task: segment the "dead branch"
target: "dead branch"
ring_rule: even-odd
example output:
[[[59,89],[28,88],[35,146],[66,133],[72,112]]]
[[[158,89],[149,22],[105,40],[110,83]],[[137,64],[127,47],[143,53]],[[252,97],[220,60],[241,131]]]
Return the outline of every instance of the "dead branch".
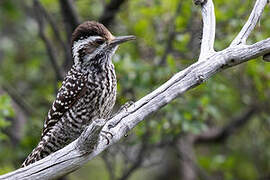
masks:
[[[0,176],[0,179],[18,179],[22,180],[29,179],[52,179],[74,171],[109,147],[117,142],[140,122],[144,120],[147,117],[190,89],[199,85],[217,73],[223,70],[261,56],[270,52],[270,38],[263,40],[251,45],[242,45],[242,44],[231,46],[221,51],[217,52],[213,51],[213,34],[208,32],[213,32],[214,23],[210,22],[213,17],[213,6],[212,1],[208,0],[207,2],[201,4],[203,10],[209,19],[203,18],[203,20],[209,22],[211,27],[204,27],[203,33],[206,33],[202,39],[208,42],[202,44],[202,49],[207,51],[200,55],[200,60],[175,75],[165,83],[155,90],[139,100],[127,109],[120,112],[106,122],[102,129],[104,131],[110,132],[113,136],[108,144],[106,139],[96,131],[86,131],[76,140],[64,148],[35,163],[7,174]],[[263,10],[268,0],[257,0],[256,5],[257,9]],[[97,122],[90,125],[87,129],[100,130],[101,124],[99,119]],[[86,151],[90,144],[91,150]]]

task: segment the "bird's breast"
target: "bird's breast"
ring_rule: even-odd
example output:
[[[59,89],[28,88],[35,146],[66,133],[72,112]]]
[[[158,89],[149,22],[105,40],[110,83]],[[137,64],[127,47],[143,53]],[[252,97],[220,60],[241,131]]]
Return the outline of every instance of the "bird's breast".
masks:
[[[117,82],[115,73],[114,68],[112,65],[104,70],[97,73],[89,74],[88,79],[87,88],[87,92],[85,96],[85,98],[90,109],[94,109],[95,113],[98,118],[108,118],[110,114],[115,103],[116,98]]]
[[[88,125],[95,119],[101,119],[99,118],[107,119],[110,115],[116,100],[116,93],[117,85],[116,76],[113,68],[108,68],[106,71],[98,73],[88,73],[88,76],[86,86],[86,92],[77,102],[67,113],[67,118],[73,121],[69,123],[73,126],[78,126],[82,127]],[[80,132],[81,130],[83,128],[80,128]]]

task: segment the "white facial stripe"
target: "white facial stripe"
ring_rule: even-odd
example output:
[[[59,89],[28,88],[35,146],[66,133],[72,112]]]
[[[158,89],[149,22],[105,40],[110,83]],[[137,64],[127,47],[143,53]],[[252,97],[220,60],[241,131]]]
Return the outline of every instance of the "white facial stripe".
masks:
[[[98,39],[99,39],[103,38],[99,36],[91,36],[86,39],[79,40],[75,42],[74,43],[72,49],[74,61],[75,64],[79,63],[79,54],[78,52],[84,45],[94,41]],[[98,47],[95,51],[90,54],[86,54],[85,58],[85,62],[87,62],[94,58],[96,55],[101,53],[101,51],[103,51],[106,45],[106,43],[101,44],[103,45],[98,46]],[[115,52],[118,46],[114,47],[116,48],[111,49],[111,52],[108,54],[109,58],[110,59]],[[106,59],[108,59],[107,57]]]
[[[76,40],[73,44],[72,51],[75,65],[77,63],[78,63],[79,59],[78,55],[79,56],[78,50],[79,51],[82,47],[82,46],[89,43],[90,42],[92,42],[98,39],[99,39],[103,38],[99,36],[90,36],[86,39],[81,39],[77,41]]]
[[[88,59],[86,60],[89,60],[93,58],[98,54],[99,54],[102,49],[105,49],[103,48],[107,45],[105,44],[103,44],[99,46],[92,54],[88,54],[86,58]]]

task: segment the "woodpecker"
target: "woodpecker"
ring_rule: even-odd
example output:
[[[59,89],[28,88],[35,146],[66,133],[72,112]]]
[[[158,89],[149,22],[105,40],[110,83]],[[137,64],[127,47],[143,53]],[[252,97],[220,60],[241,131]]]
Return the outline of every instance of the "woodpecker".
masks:
[[[94,21],[86,21],[78,26],[73,32],[71,42],[72,46],[71,51],[72,51],[73,65],[65,77],[61,87],[58,92],[56,98],[51,107],[45,120],[40,142],[38,144],[29,155],[23,163],[22,167],[26,166],[35,162],[64,147],[79,137],[83,130],[87,126],[96,119],[107,119],[110,115],[116,99],[116,95],[117,83],[114,66],[112,62],[112,57],[120,44],[130,40],[135,39],[135,36],[122,36],[114,37],[104,25]]]

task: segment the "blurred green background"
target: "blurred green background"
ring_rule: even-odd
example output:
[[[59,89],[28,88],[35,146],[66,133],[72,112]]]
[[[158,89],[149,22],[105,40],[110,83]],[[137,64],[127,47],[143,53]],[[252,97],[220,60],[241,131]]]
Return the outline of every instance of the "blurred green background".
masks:
[[[92,20],[100,21],[106,25],[114,35],[136,35],[138,40],[122,45],[118,50],[114,58],[118,82],[118,95],[115,111],[127,101],[136,101],[168,80],[173,74],[186,68],[198,60],[202,26],[200,8],[195,6],[192,1],[176,0],[46,0],[40,1],[30,0],[0,0],[0,175],[19,168],[22,162],[39,141],[44,119],[66,72],[72,63],[69,50],[70,34],[79,21]],[[243,180],[270,180],[270,108],[269,104],[270,94],[270,64],[258,58],[219,73],[203,84],[189,91],[157,112],[140,124],[118,143],[80,169],[63,178],[73,180],[98,179],[106,180],[145,179],[193,180],[198,179]],[[217,51],[226,48],[237,34],[247,19],[255,2],[250,0],[214,0],[217,23],[215,47]],[[270,21],[269,6],[267,6],[259,23],[248,39],[248,45],[269,37]],[[51,55],[48,48],[52,48]]]

